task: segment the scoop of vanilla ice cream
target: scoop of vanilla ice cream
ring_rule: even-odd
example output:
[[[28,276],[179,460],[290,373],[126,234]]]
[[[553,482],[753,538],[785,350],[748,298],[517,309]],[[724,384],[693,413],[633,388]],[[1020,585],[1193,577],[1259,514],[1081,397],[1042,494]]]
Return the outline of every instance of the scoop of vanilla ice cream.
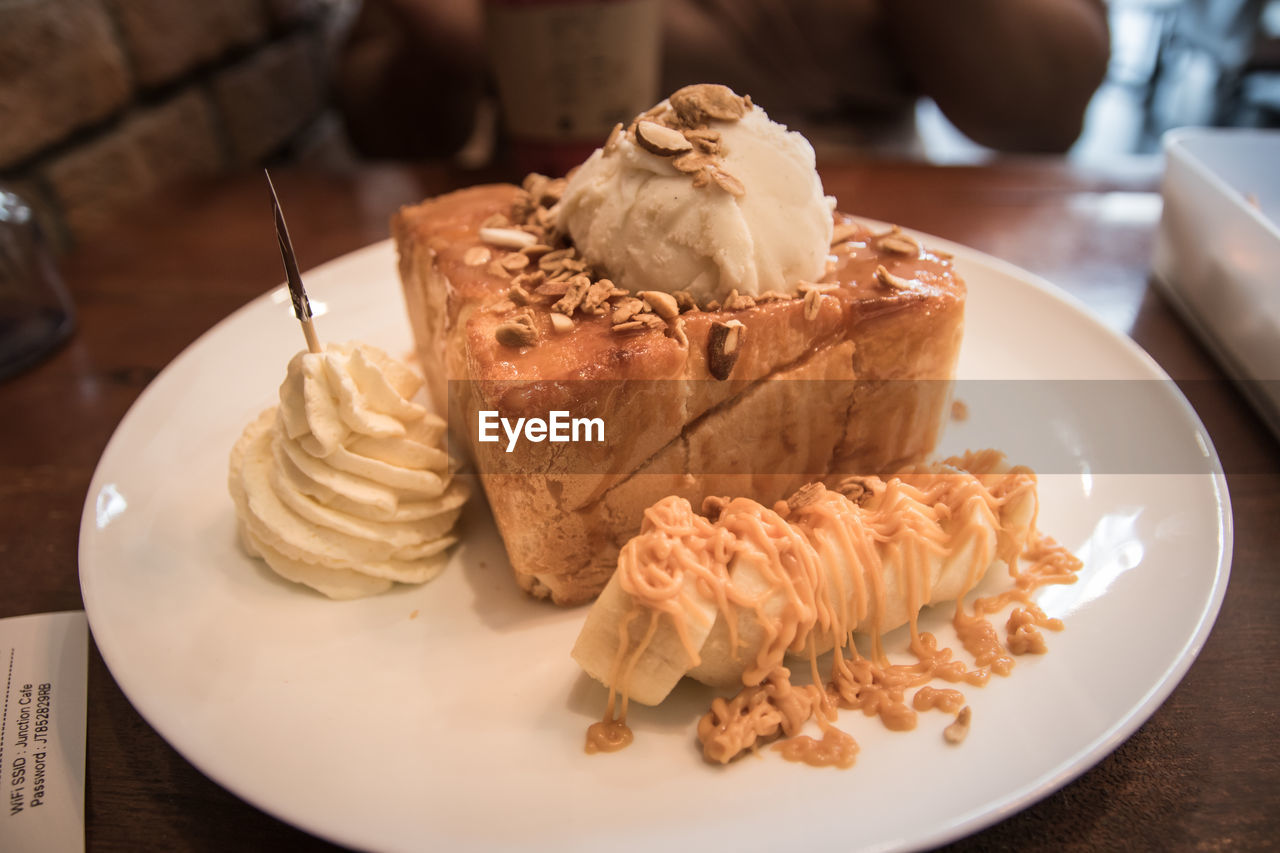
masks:
[[[279,394],[280,406],[265,411],[247,427],[230,455],[229,488],[237,510],[242,545],[283,577],[342,600],[382,592],[395,582],[424,583],[445,566],[445,550],[456,540],[450,533],[468,495],[466,485],[450,478],[448,454],[441,447],[446,423],[411,400],[424,381],[412,370],[375,347],[364,345],[331,345],[322,353],[301,352],[292,359]]]
[[[673,158],[648,152],[623,135],[616,144],[595,151],[570,179],[558,208],[560,227],[568,232],[582,257],[628,290],[688,291],[699,303],[726,298],[732,289],[754,296],[769,290],[792,292],[801,280],[816,280],[823,274],[832,234],[834,200],[824,196],[811,144],[802,136],[773,121],[758,106],[749,108],[740,120],[709,122],[709,129],[720,132],[720,168],[740,180],[746,191],[739,198],[712,182],[700,188],[672,165]]]

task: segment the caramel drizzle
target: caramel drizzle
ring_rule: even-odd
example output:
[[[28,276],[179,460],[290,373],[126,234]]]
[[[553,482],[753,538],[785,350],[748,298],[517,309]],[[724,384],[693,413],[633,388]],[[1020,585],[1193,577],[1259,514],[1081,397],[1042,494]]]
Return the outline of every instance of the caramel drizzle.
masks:
[[[965,704],[961,691],[929,687],[933,680],[982,686],[993,672],[1006,676],[1014,665],[1010,654],[1043,653],[1045,641],[1037,629],[1062,630],[1061,621],[1047,617],[1029,598],[1044,584],[1074,582],[1080,562],[1057,543],[1035,532],[1034,474],[1024,467],[1003,471],[1003,455],[982,450],[885,481],[867,477],[871,498],[857,503],[824,489],[793,511],[784,501],[772,509],[743,498],[726,503],[716,523],[693,513],[684,500],[670,496],[646,511],[641,533],[622,549],[617,572],[634,605],[621,624],[605,718],[589,728],[587,751],[620,749],[632,740],[626,724],[627,686],[663,615],[671,620],[693,669],[701,662],[686,622],[693,595],[714,603],[729,630],[730,648],[739,649],[738,611],[750,610],[765,639],[741,676],[745,688],[731,699],[717,698],[697,726],[706,760],[722,763],[779,736],[788,739],[776,747],[787,758],[821,766],[851,766],[858,749],[856,741],[833,726],[838,709],[862,710],[892,730],[914,729],[918,712],[937,708],[952,714]],[[965,549],[971,552],[953,620],[959,638],[978,666],[972,670],[917,625],[918,612],[933,599],[933,561]],[[913,664],[890,664],[881,642],[888,594],[881,548],[897,571],[896,582],[905,595]],[[995,557],[1005,561],[1015,585],[1008,591],[975,600],[968,611],[963,602]],[[751,597],[732,583],[731,565],[736,557],[749,556],[766,581],[764,593]],[[794,687],[783,656],[808,652],[813,684]],[[1016,601],[1022,605],[1009,617],[1007,650],[986,617]],[[1032,500],[1031,516],[1024,525],[1002,522],[1000,512],[1015,500]],[[823,690],[816,655],[830,648],[847,650],[833,654],[830,679]],[[855,629],[871,635],[871,656],[865,659],[852,643]],[[798,734],[799,729],[812,717],[824,732],[821,742]],[[632,621],[646,609],[650,620],[641,637],[633,636]],[[824,571],[823,558],[841,561],[832,572]],[[780,593],[783,607],[775,614],[767,611]],[[904,694],[919,688],[909,707]]]

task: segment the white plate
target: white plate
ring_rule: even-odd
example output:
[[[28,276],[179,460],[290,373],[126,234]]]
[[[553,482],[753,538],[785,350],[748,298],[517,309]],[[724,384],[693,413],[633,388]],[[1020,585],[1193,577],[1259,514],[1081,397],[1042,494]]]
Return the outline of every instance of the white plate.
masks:
[[[946,716],[926,713],[915,733],[895,734],[849,711],[840,720],[863,746],[855,768],[847,772],[789,764],[771,753],[721,769],[704,765],[694,744],[694,722],[710,698],[698,685],[683,685],[663,708],[633,713],[636,744],[616,755],[584,755],[584,729],[600,712],[604,691],[581,675],[568,653],[584,613],[529,601],[517,592],[486,509],[477,500],[467,514],[465,538],[444,574],[432,583],[357,602],[334,603],[280,581],[237,549],[225,482],[227,454],[245,422],[272,402],[288,358],[302,343],[283,288],[258,299],[217,325],[168,366],[132,407],[99,462],[82,519],[80,557],[83,598],[97,644],[114,676],[141,714],[189,760],[216,781],[275,816],[340,843],[365,848],[657,849],[662,846],[779,850],[801,833],[807,844],[890,850],[942,843],[1005,817],[1081,773],[1133,732],[1168,695],[1204,644],[1227,583],[1233,532],[1225,480],[1201,423],[1156,365],[1130,341],[1108,331],[1059,291],[1004,263],[955,246],[970,292],[962,375],[967,378],[1081,378],[1150,380],[1151,398],[1125,427],[1197,457],[1206,473],[1110,474],[1090,468],[1090,457],[1117,429],[1088,411],[1056,415],[1050,429],[1077,452],[1079,471],[1042,477],[1042,526],[1086,559],[1079,584],[1045,590],[1039,601],[1068,624],[1044,657],[1021,659],[1012,677],[967,692],[975,715],[971,735],[960,748],[945,747],[939,735]],[[323,340],[363,339],[406,353],[410,343],[390,245],[384,242],[327,264],[307,275]],[[977,412],[949,432],[948,447],[1000,445],[1035,413]],[[944,614],[930,613],[925,623],[946,638]]]

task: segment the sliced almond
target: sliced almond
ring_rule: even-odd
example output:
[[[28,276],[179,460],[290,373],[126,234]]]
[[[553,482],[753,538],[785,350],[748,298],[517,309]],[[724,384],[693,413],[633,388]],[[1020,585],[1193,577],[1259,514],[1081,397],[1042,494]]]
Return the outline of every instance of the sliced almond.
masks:
[[[834,226],[831,242],[831,245],[837,245],[848,241],[858,234],[860,230],[859,226],[853,223],[839,223]]]
[[[609,154],[616,150],[618,144],[624,133],[624,127],[622,123],[617,123],[610,132],[606,140],[604,147],[604,153]]]
[[[668,334],[675,339],[680,346],[687,349],[689,342],[685,326],[685,322],[683,318],[676,318],[674,322],[668,325]]]
[[[710,185],[712,179],[713,169],[705,168],[698,172],[693,176],[692,185],[695,188],[702,188]]]
[[[532,260],[536,260],[549,253],[553,250],[552,246],[542,243],[537,243],[520,249],[520,253],[527,256]]]
[[[511,272],[501,265],[501,264],[497,259],[490,261],[486,268],[488,272],[496,276],[507,278],[511,278]]]
[[[804,295],[804,317],[806,321],[811,321],[816,318],[820,310],[821,300],[825,298],[821,292],[816,290],[809,290]]]
[[[879,238],[875,244],[880,250],[914,258],[920,255],[920,244],[915,238],[901,231],[896,231]]]
[[[708,120],[719,120],[730,121],[739,119],[745,114],[747,107],[746,101],[726,86],[715,84],[697,84],[684,87],[671,95],[669,99],[670,104],[682,121],[692,125],[702,124]]]
[[[558,298],[563,296],[569,288],[567,279],[562,281],[548,281],[543,283],[536,287],[535,294],[540,297],[547,298]]]
[[[704,154],[695,152],[689,152],[675,157],[671,162],[677,170],[687,174],[697,174],[712,163],[711,158]]]
[[[526,255],[518,253],[512,253],[505,256],[499,260],[500,265],[509,271],[515,272],[523,269],[530,263],[530,259]]]
[[[719,381],[727,379],[739,357],[746,332],[745,326],[738,320],[713,323],[708,338],[707,364],[710,374]]]
[[[525,230],[513,228],[505,228],[483,227],[479,229],[479,238],[489,244],[497,247],[514,250],[537,244],[538,241],[534,235]]]
[[[649,330],[650,327],[645,323],[637,319],[621,323],[615,324],[611,327],[613,332],[622,334],[633,333]]]
[[[803,486],[794,493],[791,497],[787,498],[788,507],[792,510],[797,510],[815,501],[824,494],[827,490],[821,483],[813,482]]]
[[[811,291],[816,291],[819,293],[827,293],[836,290],[840,285],[833,282],[801,282],[798,286],[798,291],[802,293],[807,293]]]
[[[552,328],[556,333],[561,334],[571,331],[574,327],[574,321],[569,317],[563,314],[554,312],[549,315]]]
[[[707,128],[696,128],[683,131],[684,135],[688,140],[704,150],[708,149],[703,146],[718,147],[721,140],[721,135],[719,131],[714,130]]]
[[[489,262],[492,256],[491,250],[487,246],[477,245],[466,250],[463,259],[464,263],[469,266],[477,266],[485,264]]]
[[[566,250],[562,249],[553,251],[543,255],[538,262],[539,268],[549,273],[561,269],[564,262],[569,256],[570,250]]]
[[[664,320],[672,320],[680,314],[680,307],[675,297],[670,294],[660,291],[641,291],[637,295],[650,305],[655,314]]]
[[[745,186],[740,179],[733,175],[720,169],[714,169],[711,173],[712,180],[724,191],[737,198],[744,196],[746,192]]]
[[[735,288],[724,301],[722,306],[723,310],[743,310],[753,308],[757,302],[752,296],[739,294]]]
[[[883,265],[878,265],[875,271],[876,278],[884,285],[896,290],[907,290],[911,287],[910,282],[889,272]]]
[[[659,156],[671,156],[692,150],[694,144],[680,132],[651,121],[642,120],[637,123],[636,130],[636,143],[643,149]]]

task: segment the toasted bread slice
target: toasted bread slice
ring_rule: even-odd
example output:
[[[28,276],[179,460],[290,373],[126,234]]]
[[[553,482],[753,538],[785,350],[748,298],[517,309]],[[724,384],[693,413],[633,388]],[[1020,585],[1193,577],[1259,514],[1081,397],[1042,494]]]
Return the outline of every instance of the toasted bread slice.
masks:
[[[739,495],[770,503],[806,482],[836,473],[885,473],[922,460],[933,450],[950,405],[950,388],[962,335],[965,288],[946,258],[879,235],[836,213],[841,240],[820,286],[733,310],[691,310],[665,328],[615,332],[608,310],[598,316],[575,315],[571,330],[553,328],[548,298],[517,306],[507,296],[513,280],[495,263],[513,253],[482,241],[481,223],[510,212],[523,193],[512,185],[488,185],[455,192],[400,210],[392,223],[411,326],[432,398],[475,461],[519,584],[535,595],[568,605],[589,600],[601,591],[612,573],[619,549],[639,528],[643,510],[665,495],[682,495],[698,506],[705,495]],[[504,417],[546,417],[554,409],[604,420],[604,443],[521,443],[508,453],[505,444],[478,441],[479,411],[496,410]],[[521,347],[500,340],[499,328],[526,313],[537,342]],[[737,341],[726,371],[725,326],[736,326]]]

